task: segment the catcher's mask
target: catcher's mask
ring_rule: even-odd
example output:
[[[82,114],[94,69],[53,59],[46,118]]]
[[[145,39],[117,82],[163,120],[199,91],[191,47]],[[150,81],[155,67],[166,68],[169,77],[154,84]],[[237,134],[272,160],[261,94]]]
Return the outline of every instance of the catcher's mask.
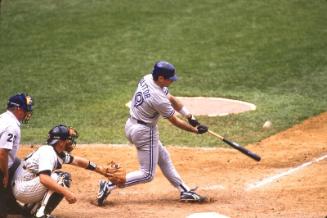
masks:
[[[12,96],[8,99],[7,108],[7,109],[15,107],[20,108],[25,111],[26,114],[22,121],[23,123],[27,123],[30,119],[32,115],[32,113],[33,107],[32,109],[33,104],[33,100],[31,96],[25,93],[19,93],[17,94]]]
[[[77,131],[73,128],[72,127],[68,127],[65,125],[61,124],[54,127],[49,131],[48,135],[47,144],[52,146],[56,145],[59,141],[60,140],[70,140],[71,144],[74,147],[76,144],[76,139],[77,139],[79,135]]]

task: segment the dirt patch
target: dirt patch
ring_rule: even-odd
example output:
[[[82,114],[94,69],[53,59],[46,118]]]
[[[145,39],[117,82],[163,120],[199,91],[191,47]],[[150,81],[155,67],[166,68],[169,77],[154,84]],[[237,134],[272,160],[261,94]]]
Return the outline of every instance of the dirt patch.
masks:
[[[72,173],[73,183],[71,189],[79,196],[76,204],[70,205],[64,200],[53,213],[59,217],[91,217],[95,218],[104,217],[152,217],[172,217],[176,218],[185,217],[193,213],[210,212],[216,212],[231,217],[321,217],[327,216],[327,159],[323,159],[262,186],[250,190],[246,190],[247,185],[278,174],[327,154],[327,112],[310,119],[285,131],[264,140],[256,144],[246,146],[262,157],[262,161],[257,163],[235,150],[224,148],[215,149],[183,148],[168,146],[170,152],[176,167],[186,182],[191,186],[199,186],[198,192],[208,197],[208,202],[201,204],[187,204],[179,202],[179,193],[168,182],[159,170],[154,180],[150,183],[115,190],[109,197],[104,207],[98,207],[94,204],[98,188],[98,181],[101,177],[94,173],[66,165],[63,169]],[[113,160],[123,163],[130,171],[138,168],[135,149],[131,146],[90,145],[78,147],[74,150],[73,154],[87,157],[96,162],[105,163]],[[19,153],[20,157],[33,150],[30,146],[24,146]]]

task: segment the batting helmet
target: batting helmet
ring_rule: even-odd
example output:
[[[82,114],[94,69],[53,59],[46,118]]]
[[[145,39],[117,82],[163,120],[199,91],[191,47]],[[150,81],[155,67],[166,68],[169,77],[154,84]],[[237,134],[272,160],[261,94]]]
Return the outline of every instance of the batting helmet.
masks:
[[[156,81],[159,76],[163,76],[166,79],[173,80],[171,81],[175,81],[179,78],[176,75],[175,71],[175,67],[173,65],[166,61],[159,61],[157,62],[156,62],[152,71],[152,73],[153,77]]]
[[[71,140],[73,144],[76,144],[76,140],[78,137],[78,133],[75,129],[71,127],[67,127],[66,125],[61,124],[54,127],[49,131],[48,135],[47,144],[50,145],[54,146],[59,140]]]

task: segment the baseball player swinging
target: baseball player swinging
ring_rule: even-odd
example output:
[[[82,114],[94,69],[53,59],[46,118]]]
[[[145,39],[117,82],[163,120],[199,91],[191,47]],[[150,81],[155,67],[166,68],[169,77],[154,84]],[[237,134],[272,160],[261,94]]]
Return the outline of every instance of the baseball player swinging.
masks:
[[[201,125],[179,100],[169,93],[167,87],[177,80],[175,72],[175,67],[171,64],[165,61],[158,61],[154,66],[152,73],[145,76],[139,81],[137,88],[132,99],[130,111],[130,116],[127,121],[125,127],[125,133],[128,140],[136,146],[138,159],[140,166],[140,170],[128,173],[126,177],[126,182],[123,187],[126,187],[142,183],[150,182],[153,178],[155,174],[157,163],[163,173],[170,183],[180,191],[180,200],[184,202],[203,202],[205,198],[196,193],[185,184],[176,170],[174,166],[167,150],[160,141],[157,123],[160,116],[164,117],[177,127],[184,130],[199,134],[203,134],[209,130],[205,125]],[[118,187],[109,181],[100,181],[100,187],[97,200],[99,206],[103,205],[104,201],[113,189]],[[175,111],[177,111],[182,115],[188,119],[188,123],[177,117]]]
[[[34,152],[26,157],[16,171],[12,185],[12,190],[16,200],[24,205],[24,215],[28,217],[54,217],[50,215],[64,197],[70,204],[77,202],[75,194],[69,190],[71,179],[70,173],[58,171],[62,166],[62,164],[69,164],[90,170],[106,176],[110,179],[111,174],[107,169],[92,162],[84,158],[76,156],[72,156],[70,153],[76,144],[76,140],[78,137],[78,132],[73,128],[63,125],[57,125],[49,131],[48,136],[47,144],[40,147]]]

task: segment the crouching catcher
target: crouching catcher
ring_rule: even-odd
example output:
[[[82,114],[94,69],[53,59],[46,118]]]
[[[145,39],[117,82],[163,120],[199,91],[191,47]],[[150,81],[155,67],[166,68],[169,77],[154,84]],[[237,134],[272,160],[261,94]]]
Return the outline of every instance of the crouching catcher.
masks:
[[[49,131],[47,144],[40,147],[34,152],[26,157],[17,170],[14,176],[12,187],[13,194],[17,201],[23,205],[24,209],[24,216],[43,217],[50,217],[52,212],[64,198],[71,204],[77,201],[76,195],[69,190],[71,182],[71,175],[66,172],[59,171],[63,164],[69,164],[93,171],[105,176],[118,186],[124,181],[124,169],[117,164],[113,162],[106,166],[100,166],[82,157],[74,156],[69,153],[74,149],[78,137],[78,133],[74,128],[63,125],[57,125]],[[119,176],[118,180],[116,177]]]

